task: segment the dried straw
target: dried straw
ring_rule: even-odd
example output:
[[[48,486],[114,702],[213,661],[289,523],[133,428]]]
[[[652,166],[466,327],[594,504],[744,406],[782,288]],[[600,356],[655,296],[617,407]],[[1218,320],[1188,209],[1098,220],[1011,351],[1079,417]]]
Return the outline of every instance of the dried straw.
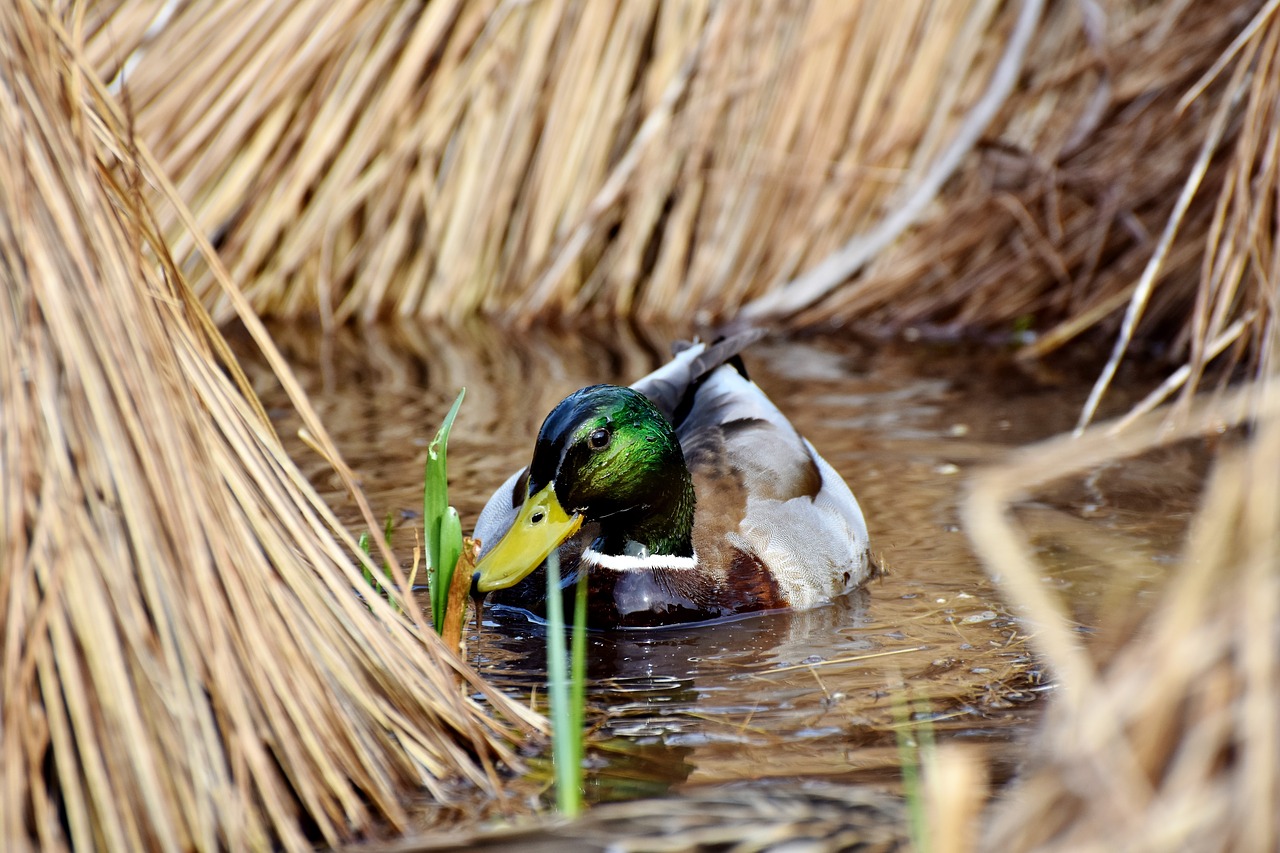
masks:
[[[1036,739],[1035,754],[1024,773],[990,810],[980,849],[1090,851],[1274,850],[1280,842],[1280,613],[1280,387],[1275,314],[1280,277],[1274,188],[1280,179],[1278,126],[1280,3],[1269,2],[1252,16],[1199,79],[1185,83],[1179,110],[1189,113],[1205,102],[1200,147],[1141,275],[1110,304],[1129,306],[1114,348],[1075,433],[1024,450],[974,481],[965,523],[984,559],[1033,628],[1033,640],[1061,681],[1061,689]],[[1249,424],[1248,440],[1220,455],[1178,567],[1147,618],[1117,612],[1101,626],[1109,633],[1125,632],[1119,649],[1087,648],[1072,628],[1064,604],[1047,588],[1026,537],[1020,534],[1008,509],[1053,479],[1076,475],[1174,441],[1216,434],[1236,424]],[[1111,424],[1084,430],[1121,357],[1152,317],[1175,320],[1188,361],[1129,415]],[[1255,354],[1263,380],[1224,396],[1191,396],[1209,361],[1226,352],[1234,364],[1247,352]],[[1047,350],[1083,327],[1077,324],[1038,350]],[[1181,388],[1182,399],[1160,411],[1154,408]],[[1179,302],[1191,307],[1185,320],[1174,313]],[[1187,248],[1206,247],[1202,257]]]
[[[443,800],[457,781],[494,791],[494,763],[512,760],[505,741],[515,733],[458,690],[460,676],[519,728],[535,722],[475,678],[466,667],[375,595],[362,602],[353,542],[291,464],[164,244],[141,188],[163,197],[164,182],[78,54],[79,20],[61,21],[31,3],[0,5],[0,376],[4,429],[0,433],[0,587],[3,699],[0,714],[0,832],[5,848],[174,849],[308,848],[314,839],[335,844],[406,824],[403,796],[421,790]]]
[[[124,81],[137,111],[139,132],[153,147],[237,278],[259,282],[249,294],[257,307],[277,314],[320,311],[337,319],[390,313],[453,317],[480,309],[513,317],[601,310],[686,318],[703,310],[723,317],[806,268],[876,221],[899,187],[925,173],[984,90],[1018,10],[992,0],[903,4],[571,3],[431,3],[226,1],[182,6],[158,23],[155,2],[120,2],[87,25],[90,48],[106,77],[132,58]]]
[[[1189,110],[1216,86],[1219,93],[1204,122],[1202,146],[1145,272],[1129,290],[1129,309],[1112,356],[1081,419],[1082,429],[1141,322],[1170,283],[1158,284],[1169,267],[1198,265],[1189,319],[1180,331],[1189,360],[1132,412],[1117,421],[1019,451],[1007,464],[976,479],[966,511],[966,524],[980,552],[1034,628],[1034,641],[1060,679],[1062,689],[1037,738],[1037,753],[1021,779],[992,810],[983,848],[1017,850],[1272,850],[1280,841],[1280,572],[1280,367],[1275,313],[1280,276],[1274,188],[1280,178],[1279,97],[1280,2],[1270,2],[1247,23],[1205,74],[1187,88],[1182,107]],[[1220,454],[1181,560],[1150,615],[1138,621],[1127,611],[1103,622],[1104,631],[1125,633],[1119,649],[1087,648],[1071,628],[1065,606],[1045,586],[1027,539],[1018,532],[1008,508],[1048,482],[1187,438],[1214,436],[1240,423],[1248,426],[1239,446]],[[1235,361],[1250,350],[1256,355],[1262,380],[1227,394],[1190,396],[1209,361],[1225,352]],[[1175,235],[1200,218],[1208,252],[1179,258]],[[1218,190],[1211,206],[1200,199],[1216,170]],[[1181,388],[1184,396],[1159,411],[1154,408]]]
[[[1272,309],[1260,288],[1272,271],[1266,234],[1274,158],[1274,2],[1229,0],[1050,4],[981,2],[743,4],[695,0],[667,3],[379,3],[368,0],[229,0],[174,6],[150,0],[97,4],[83,26],[95,66],[130,93],[140,128],[232,270],[257,309],[286,316],[317,312],[331,320],[392,314],[455,318],[478,310],[524,320],[548,313],[617,312],[652,318],[731,319],[739,314],[805,324],[853,320],[881,327],[1008,328],[1028,320],[1044,334],[1030,353],[1040,355],[1129,309],[1116,357],[1135,339],[1154,338],[1186,361],[1185,389],[1194,389],[1223,333],[1244,318],[1235,337],[1218,348],[1230,364],[1252,352]],[[214,285],[187,236],[172,242],[208,299]],[[1039,16],[1039,25],[1023,58],[1024,37]]]
[[[156,210],[166,243],[220,320],[237,308],[199,242],[208,233],[255,308],[285,317],[317,312],[329,321],[394,314],[453,318],[479,311],[527,321],[538,315],[607,312],[708,321],[748,313],[798,324],[936,325],[949,332],[1031,323],[1041,334],[1027,355],[1036,358],[1101,325],[1117,334],[1094,404],[1132,344],[1145,339],[1183,363],[1145,408],[1178,391],[1182,435],[1206,426],[1191,396],[1215,358],[1229,367],[1250,356],[1273,376],[1277,267],[1280,0],[1117,0],[1048,4],[1002,111],[900,238],[873,254],[845,286],[793,302],[773,296],[911,201],[984,101],[1028,4],[981,2],[746,4],[719,2],[540,3],[224,0],[176,5],[158,0],[101,2],[67,27],[84,36],[93,67],[128,96],[140,132],[193,210],[194,229],[169,205]],[[1163,414],[1138,418],[1120,437],[1095,429],[1076,442],[1037,448],[978,485],[969,517],[980,547],[1040,629],[1036,637],[1064,683],[1041,765],[992,829],[992,843],[1080,848],[1276,847],[1276,542],[1276,427],[1267,415],[1241,461],[1223,461],[1177,580],[1145,634],[1101,670],[1070,632],[1002,509],[1020,488],[1169,439]],[[6,429],[6,482],[30,484],[11,473],[18,432]],[[49,321],[23,314],[24,335],[52,334]],[[83,347],[98,339],[72,334],[54,340]],[[99,473],[77,461],[64,476]],[[1249,405],[1237,398],[1231,418],[1244,419]],[[72,711],[49,731],[67,732]],[[60,608],[39,611],[52,626]]]
[[[1033,639],[1060,678],[1062,687],[1038,737],[1032,764],[994,809],[984,850],[1271,850],[1280,845],[1280,715],[1280,533],[1280,382],[1272,381],[1217,399],[1200,400],[1171,422],[1169,409],[1141,416],[1118,434],[1114,424],[1095,427],[1078,439],[1067,436],[1022,450],[1007,464],[976,479],[966,513],[967,526],[984,558],[1034,628]],[[1251,421],[1256,432],[1243,448],[1222,454],[1194,523],[1183,558],[1153,611],[1104,665],[1096,662],[1071,630],[1063,604],[1046,589],[1028,543],[1006,513],[1010,504],[1048,482],[1170,442],[1207,434]],[[1128,614],[1113,614],[1115,623],[1134,622]]]

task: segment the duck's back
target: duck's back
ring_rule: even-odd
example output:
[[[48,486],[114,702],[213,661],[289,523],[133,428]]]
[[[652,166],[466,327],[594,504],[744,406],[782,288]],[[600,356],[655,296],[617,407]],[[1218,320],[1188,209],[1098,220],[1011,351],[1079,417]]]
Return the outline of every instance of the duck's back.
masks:
[[[754,383],[728,363],[702,379],[686,417],[675,427],[693,478],[698,502],[693,541],[701,563],[724,578],[725,594],[731,598],[776,598],[778,603],[804,609],[834,598],[864,583],[870,571],[868,534],[862,512],[847,484]]]

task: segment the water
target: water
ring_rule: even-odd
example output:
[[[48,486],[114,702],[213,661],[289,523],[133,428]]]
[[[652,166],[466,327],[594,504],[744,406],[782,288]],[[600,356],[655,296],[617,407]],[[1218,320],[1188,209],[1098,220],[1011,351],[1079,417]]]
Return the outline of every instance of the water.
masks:
[[[729,623],[642,632],[593,634],[590,641],[591,798],[603,800],[653,794],[684,784],[805,776],[894,784],[901,761],[894,726],[928,726],[939,737],[984,745],[998,774],[1017,760],[1019,743],[1053,684],[960,530],[958,507],[967,471],[998,460],[1006,450],[1071,428],[1094,370],[1071,364],[1026,369],[996,350],[862,342],[842,336],[756,344],[744,356],[752,376],[850,483],[866,514],[874,551],[888,573],[845,602],[803,613],[765,614]],[[460,386],[468,390],[448,447],[451,494],[468,530],[491,491],[527,460],[544,414],[570,391],[594,382],[628,383],[666,360],[672,334],[616,327],[521,334],[479,326],[457,333],[407,326],[343,331],[330,338],[298,328],[273,331],[380,518],[393,513],[397,553],[410,555],[420,522],[422,469],[427,444]],[[1047,567],[1045,582],[1069,598],[1083,633],[1091,632],[1108,601],[1139,610],[1177,551],[1202,480],[1207,454],[1195,445],[1182,445],[1054,487],[1017,509]],[[468,654],[481,671],[523,701],[542,702],[545,660],[543,627],[517,612],[489,609],[480,633],[468,637]],[[250,358],[250,372],[295,459],[343,518],[357,529],[363,525],[336,479],[296,437],[297,423],[267,373]],[[1127,569],[1120,588],[1111,578],[1118,563]],[[1131,400],[1122,390],[1109,403],[1121,409]]]

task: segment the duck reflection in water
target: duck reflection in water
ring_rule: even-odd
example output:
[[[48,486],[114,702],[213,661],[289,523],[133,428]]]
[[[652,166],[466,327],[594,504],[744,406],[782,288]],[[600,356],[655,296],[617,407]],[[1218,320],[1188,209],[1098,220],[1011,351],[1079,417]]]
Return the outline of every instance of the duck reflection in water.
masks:
[[[695,707],[699,680],[742,673],[746,668],[761,669],[877,649],[868,642],[849,638],[849,628],[867,622],[870,595],[861,588],[828,605],[803,611],[788,610],[745,615],[670,629],[640,630],[592,630],[587,637],[587,679],[594,699],[611,708],[632,700],[673,707]],[[521,609],[498,605],[486,609],[484,638],[477,644],[481,656],[476,664],[497,681],[528,687],[543,683],[546,670],[545,621]]]
[[[862,588],[826,606],[746,615],[720,621],[653,630],[594,630],[587,635],[587,704],[593,708],[593,748],[599,760],[589,776],[593,800],[655,795],[685,781],[697,765],[697,747],[708,728],[707,719],[719,719],[732,731],[763,709],[775,708],[795,684],[760,676],[792,665],[879,650],[872,640],[862,636],[859,627],[867,622],[869,594]],[[520,695],[541,691],[546,677],[545,622],[524,611],[499,605],[486,609],[483,638],[471,644],[479,656],[475,663],[488,681]],[[806,691],[813,691],[813,683],[804,678]]]

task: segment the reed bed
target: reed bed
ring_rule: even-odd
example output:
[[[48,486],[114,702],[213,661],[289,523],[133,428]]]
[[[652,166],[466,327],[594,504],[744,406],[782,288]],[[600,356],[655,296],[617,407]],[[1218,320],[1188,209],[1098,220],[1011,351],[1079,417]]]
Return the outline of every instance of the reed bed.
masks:
[[[158,193],[170,217],[177,202],[144,147],[136,147],[127,119],[82,60],[75,21],[69,31],[49,10],[22,1],[0,7],[0,396],[4,425],[0,435],[0,680],[0,836],[6,849],[304,849],[377,835],[406,826],[405,794],[418,791],[447,803],[462,787],[500,794],[499,766],[513,763],[509,742],[539,722],[483,683],[420,624],[412,623],[363,585],[355,544],[291,463],[213,325],[168,252],[142,187]],[[296,401],[319,445],[333,447],[300,396]],[[207,258],[232,304],[245,306],[210,252]],[[251,312],[240,318],[279,363]],[[297,386],[281,366],[280,381]]]
[[[1076,437],[1029,449],[975,484],[967,524],[1063,685],[1027,774],[992,814],[983,844],[1014,849],[1274,849],[1280,841],[1277,629],[1280,430],[1275,384],[1280,0],[753,4],[718,2],[539,3],[220,0],[109,0],[62,6],[23,2],[0,8],[0,268],[7,297],[0,315],[3,662],[0,828],[6,843],[115,848],[333,844],[405,824],[400,795],[414,786],[445,800],[455,779],[494,791],[507,738],[536,725],[377,596],[360,601],[358,549],[285,457],[213,325],[236,317],[273,353],[253,312],[340,321],[396,315],[454,320],[480,313],[517,321],[600,313],[687,323],[743,318],[805,327],[837,323],[951,335],[1033,329],[1026,357],[1040,357],[1099,327],[1116,341]],[[1007,507],[1041,483],[1166,442],[1241,422],[1248,435],[1220,461],[1176,575],[1154,613],[1105,661],[1087,652],[1044,587]],[[1085,428],[1117,365],[1136,344],[1181,364],[1126,425]],[[1252,360],[1263,379],[1249,390],[1203,401],[1192,396],[1217,361],[1223,371]],[[314,438],[349,477],[299,393],[294,396]],[[499,709],[495,719],[458,691],[459,679]]]
[[[1074,434],[1028,448],[974,481],[965,524],[984,559],[1034,628],[1032,640],[1062,684],[1022,775],[985,814],[982,850],[1268,850],[1280,847],[1280,654],[1280,486],[1280,391],[1275,304],[1280,281],[1276,264],[1277,104],[1280,26],[1274,1],[1253,16],[1207,74],[1182,97],[1186,110],[1215,84],[1224,87],[1206,106],[1204,140],[1155,251],[1127,289],[1128,309],[1111,355]],[[1176,441],[1209,441],[1219,452],[1180,560],[1150,614],[1139,619],[1122,595],[1100,622],[1105,642],[1083,645],[1062,604],[1041,582],[1041,572],[1009,509],[1052,480],[1078,475]],[[1146,309],[1170,296],[1162,268],[1182,267],[1196,286],[1177,299],[1185,316],[1171,344],[1190,353],[1187,362],[1129,414],[1109,424],[1084,429],[1127,346],[1138,337]],[[1259,379],[1232,390],[1192,395],[1209,361],[1225,351],[1233,364],[1249,353],[1257,362]],[[1178,231],[1193,233],[1204,227],[1202,250],[1180,258]],[[1183,397],[1161,409],[1155,407],[1181,388]],[[1117,585],[1123,587],[1127,567],[1116,563]],[[953,798],[939,788],[934,797],[942,804]]]
[[[1113,333],[1129,308],[1131,327],[1186,364],[1188,389],[1216,355],[1257,355],[1257,333],[1273,311],[1261,285],[1271,272],[1270,252],[1253,253],[1270,201],[1261,190],[1273,169],[1274,2],[1228,0],[1041,4],[941,1],[905,3],[553,3],[218,0],[174,6],[153,0],[95,3],[82,24],[94,66],[129,96],[140,135],[152,148],[258,310],[277,315],[460,317],[477,311],[516,320],[598,313],[709,322],[740,317],[811,326],[839,320],[892,329],[917,326],[947,334],[1033,328],[1039,355],[1100,324]],[[175,254],[220,319],[230,311],[180,222],[164,220]]]
[[[248,292],[258,309],[275,314],[457,316],[478,311],[519,319],[597,310],[645,317],[728,316],[875,223],[898,187],[924,173],[989,76],[1011,17],[998,3],[812,4],[684,2],[515,4],[497,2],[413,4],[235,1],[183,6],[157,22],[157,2],[104,3],[86,28],[103,76],[117,75],[137,109],[139,134],[150,143],[238,279],[260,282]],[[174,241],[180,258],[191,244]]]
[[[1002,577],[1004,589],[1032,625],[1032,641],[1060,680],[1060,689],[1035,740],[1027,767],[989,810],[982,849],[1090,851],[1272,850],[1280,843],[1280,715],[1280,523],[1280,490],[1275,473],[1280,465],[1280,383],[1273,379],[1225,395],[1147,414],[1119,431],[1115,422],[1021,450],[1009,463],[976,479],[967,507],[967,526],[985,561]],[[1008,507],[1047,483],[1172,442],[1214,436],[1240,424],[1249,432],[1221,452],[1179,563],[1147,618],[1134,619],[1131,600],[1118,600],[1101,625],[1110,642],[1085,646],[1070,622],[1064,603],[1047,590],[1027,539],[1019,533]],[[954,797],[941,789],[934,796],[944,802]],[[1127,567],[1114,566],[1122,584]]]

